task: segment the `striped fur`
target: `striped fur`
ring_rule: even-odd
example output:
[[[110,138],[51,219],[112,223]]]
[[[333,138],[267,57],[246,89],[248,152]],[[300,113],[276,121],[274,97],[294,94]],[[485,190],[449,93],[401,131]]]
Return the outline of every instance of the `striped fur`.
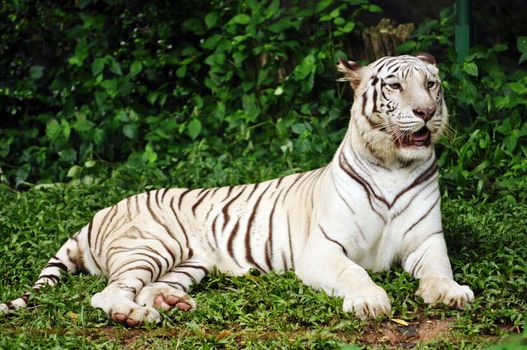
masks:
[[[157,322],[161,319],[157,308],[195,309],[196,304],[186,293],[191,285],[198,283],[213,269],[233,275],[243,274],[253,267],[263,272],[293,270],[307,284],[344,298],[344,309],[364,319],[390,313],[390,301],[385,291],[372,281],[365,269],[381,271],[397,263],[421,281],[417,293],[428,303],[442,302],[460,307],[474,299],[473,293],[468,287],[458,285],[453,279],[442,231],[437,167],[433,146],[446,127],[447,115],[437,70],[429,55],[385,57],[365,67],[343,60],[338,67],[356,91],[348,131],[332,161],[323,168],[255,184],[203,189],[161,189],[133,196],[97,213],[89,223],[63,245],[42,271],[33,288],[37,291],[44,285],[56,285],[62,272],[74,273],[81,271],[108,276],[108,287],[92,297],[92,306],[102,308],[113,320],[132,326],[145,322]],[[0,307],[4,312],[27,306],[29,293]]]

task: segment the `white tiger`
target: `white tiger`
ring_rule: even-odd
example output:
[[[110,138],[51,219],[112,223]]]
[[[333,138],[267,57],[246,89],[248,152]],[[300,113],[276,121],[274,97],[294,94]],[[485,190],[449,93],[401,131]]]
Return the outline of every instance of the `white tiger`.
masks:
[[[355,91],[349,128],[332,161],[325,167],[256,184],[202,189],[161,189],[133,196],[98,212],[90,222],[64,244],[41,272],[33,289],[38,290],[45,284],[56,285],[62,271],[74,272],[83,271],[108,276],[108,286],[91,298],[91,305],[104,310],[113,320],[130,326],[161,321],[157,308],[189,310],[196,308],[196,303],[186,293],[191,285],[197,283],[212,269],[233,275],[242,275],[253,267],[264,272],[293,270],[303,282],[343,298],[343,308],[361,318],[370,318],[390,314],[390,300],[386,292],[372,281],[365,269],[381,271],[396,263],[421,281],[417,294],[427,303],[444,303],[458,307],[473,301],[474,295],[470,288],[454,282],[442,230],[437,166],[433,146],[445,129],[448,117],[435,61],[429,53],[416,56],[384,57],[365,67],[350,61],[341,61],[338,67]],[[29,292],[19,298],[0,306],[5,312],[28,305]]]

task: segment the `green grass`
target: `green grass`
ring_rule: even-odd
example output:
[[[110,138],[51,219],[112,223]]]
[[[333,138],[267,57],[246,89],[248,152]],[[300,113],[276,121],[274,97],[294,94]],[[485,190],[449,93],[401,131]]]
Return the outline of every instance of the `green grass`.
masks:
[[[55,288],[47,288],[35,297],[36,305],[8,316],[0,316],[0,349],[93,349],[147,349],[245,348],[256,349],[280,348],[295,349],[339,349],[347,344],[356,344],[363,348],[394,348],[414,346],[418,349],[479,349],[495,344],[512,335],[507,344],[500,345],[494,349],[521,349],[520,341],[526,342],[527,335],[519,336],[527,319],[527,206],[510,206],[505,200],[490,203],[445,199],[443,203],[443,216],[447,241],[457,281],[471,285],[476,295],[476,302],[463,311],[425,305],[414,295],[418,282],[398,268],[388,272],[374,274],[374,280],[386,289],[392,301],[393,312],[389,317],[372,321],[360,321],[341,310],[341,299],[331,297],[305,286],[291,273],[283,275],[269,274],[229,278],[218,275],[209,276],[191,291],[200,306],[195,312],[187,313],[174,312],[166,313],[161,326],[127,329],[108,320],[102,311],[89,307],[90,296],[104,287],[104,279],[86,275],[68,276]],[[154,187],[204,184],[209,185],[243,182],[275,176],[287,166],[268,167],[250,160],[235,170],[221,172],[221,161],[204,164],[194,174],[178,168],[179,177],[154,171],[140,171],[123,168],[95,184],[76,183],[38,188],[20,194],[0,188],[0,302],[17,297],[29,288],[45,263],[71,234],[84,225],[96,211],[130,194]]]

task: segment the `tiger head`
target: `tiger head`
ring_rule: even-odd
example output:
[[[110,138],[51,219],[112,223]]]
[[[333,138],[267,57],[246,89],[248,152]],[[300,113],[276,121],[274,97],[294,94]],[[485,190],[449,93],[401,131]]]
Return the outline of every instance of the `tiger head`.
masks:
[[[394,162],[405,163],[430,157],[435,143],[444,132],[448,122],[448,112],[443,98],[441,84],[434,58],[429,54],[423,53],[414,57],[407,55],[382,58],[366,66],[362,66],[352,61],[340,61],[338,68],[344,75],[343,79],[348,81],[354,90],[354,100],[350,125],[352,142],[361,144],[362,149],[383,162]]]

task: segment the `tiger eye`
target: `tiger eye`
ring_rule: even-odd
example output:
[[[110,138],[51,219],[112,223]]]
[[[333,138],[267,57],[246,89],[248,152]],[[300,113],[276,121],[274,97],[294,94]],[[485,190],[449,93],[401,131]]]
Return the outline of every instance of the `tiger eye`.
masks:
[[[433,89],[431,88],[435,87],[436,83],[435,81],[428,81],[427,85],[428,89]]]
[[[389,84],[390,88],[398,90],[402,90],[402,87],[400,83],[391,83],[393,84]]]

